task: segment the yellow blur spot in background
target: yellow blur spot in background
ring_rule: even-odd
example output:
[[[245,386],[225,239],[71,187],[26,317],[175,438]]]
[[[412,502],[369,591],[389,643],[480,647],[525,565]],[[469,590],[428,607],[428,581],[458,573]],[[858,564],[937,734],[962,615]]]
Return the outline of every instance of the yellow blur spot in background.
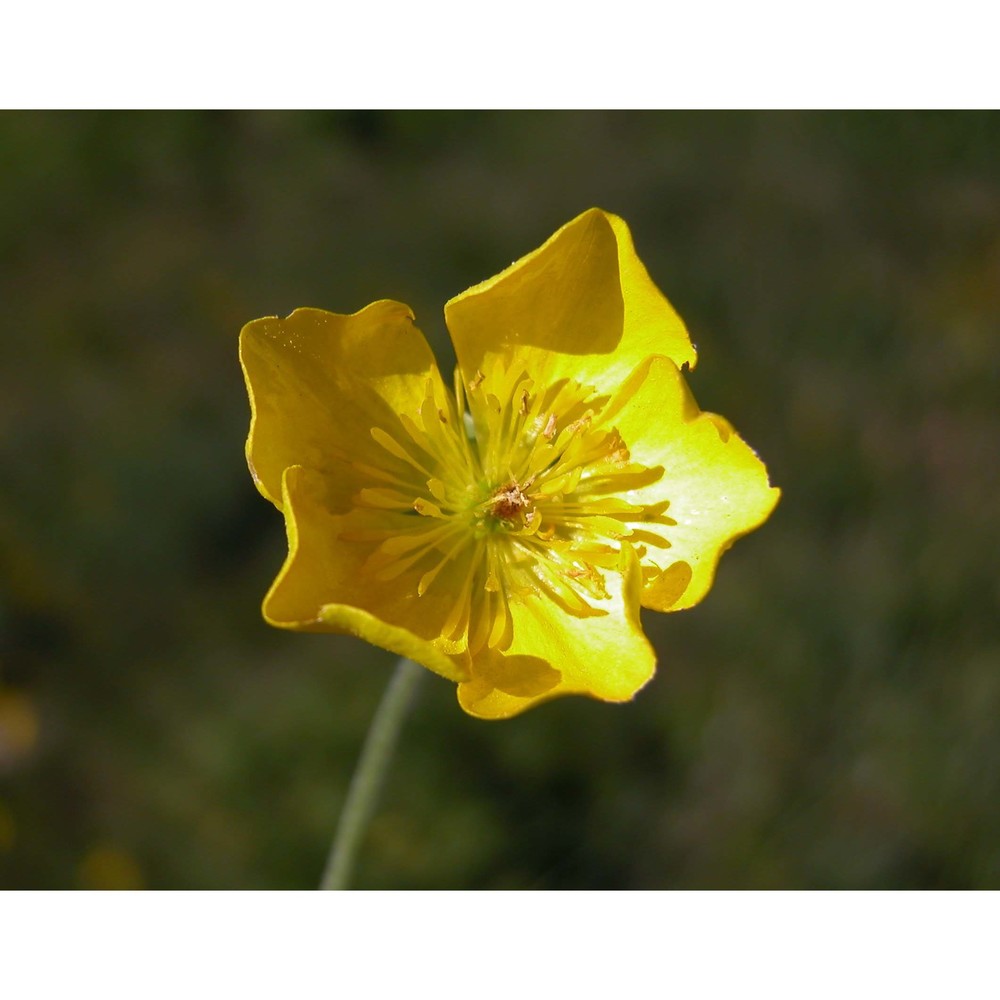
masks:
[[[38,715],[31,698],[25,694],[9,689],[0,688],[0,767],[13,765],[29,755],[35,748],[38,740],[39,728]]]
[[[77,869],[77,881],[79,888],[90,890],[129,890],[142,889],[145,885],[141,870],[136,860],[128,853],[118,848],[108,845],[100,845],[90,849],[84,857]]]

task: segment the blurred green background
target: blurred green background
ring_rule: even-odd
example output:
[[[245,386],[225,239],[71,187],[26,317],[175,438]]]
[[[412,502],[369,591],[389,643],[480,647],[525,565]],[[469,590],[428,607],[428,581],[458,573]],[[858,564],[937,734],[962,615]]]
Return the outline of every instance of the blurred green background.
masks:
[[[662,659],[658,677],[627,707],[568,698],[493,725],[462,715],[450,684],[427,675],[355,879],[366,888],[1000,888],[1000,404],[1000,116],[995,114],[369,113],[5,113],[0,116],[0,283],[7,350],[0,379],[0,887],[307,888],[316,884],[360,743],[394,659],[353,639],[280,633],[263,625],[258,606],[286,551],[281,516],[254,490],[242,455],[249,414],[235,348],[243,322],[306,304],[349,313],[382,296],[407,301],[450,371],[443,301],[535,247],[578,212],[595,204],[626,217],[648,270],[686,320],[701,353],[691,382],[702,407],[725,413],[765,459],[784,496],[772,520],[726,555],[713,593],[692,612],[644,618]]]

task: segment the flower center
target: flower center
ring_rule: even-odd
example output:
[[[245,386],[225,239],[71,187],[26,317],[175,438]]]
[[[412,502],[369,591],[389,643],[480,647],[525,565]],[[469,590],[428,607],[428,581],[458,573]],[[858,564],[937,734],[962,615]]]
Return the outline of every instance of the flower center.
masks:
[[[495,492],[488,502],[489,506],[489,513],[493,518],[514,526],[527,526],[538,516],[538,512],[532,509],[532,502],[524,490],[530,487],[530,481],[520,486],[515,480]]]
[[[372,436],[386,454],[384,463],[356,467],[378,482],[355,496],[357,529],[345,537],[376,544],[364,567],[378,580],[400,579],[400,586],[422,597],[432,586],[455,602],[441,632],[457,649],[508,648],[514,634],[510,605],[539,595],[580,617],[606,613],[600,604],[610,598],[604,574],[618,570],[622,538],[628,538],[641,557],[649,545],[669,547],[663,529],[675,523],[665,515],[666,503],[643,505],[626,498],[662,477],[663,470],[632,462],[628,447],[615,428],[600,425],[609,398],[567,379],[538,389],[526,371],[509,371],[498,362],[485,374],[479,371],[466,387],[456,371],[454,397],[437,382],[428,382],[425,400],[416,414],[400,413],[401,434],[373,427]],[[466,397],[473,430],[467,432]]]

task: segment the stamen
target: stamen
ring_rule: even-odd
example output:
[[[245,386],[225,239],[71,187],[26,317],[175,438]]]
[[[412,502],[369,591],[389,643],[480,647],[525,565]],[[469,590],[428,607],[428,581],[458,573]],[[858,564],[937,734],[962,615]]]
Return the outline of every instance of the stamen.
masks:
[[[362,505],[379,509],[392,510],[403,510],[410,509],[412,504],[411,498],[401,492],[384,488],[362,488],[355,500]]]
[[[388,452],[411,466],[428,477],[432,475],[424,466],[414,459],[410,453],[391,436],[379,427],[372,427],[370,431],[372,438]]]
[[[427,590],[446,565],[452,561],[459,551],[467,546],[468,542],[462,531],[456,531],[457,538],[453,545],[446,551],[436,565],[422,576],[417,587],[418,596],[422,596]]]
[[[422,516],[438,518],[446,518],[440,507],[423,498],[418,498],[412,502],[412,509]]]
[[[468,567],[457,595],[453,607],[442,626],[442,635],[448,638],[455,639],[460,633],[467,633],[469,620],[471,613],[471,593],[473,581],[479,568],[482,554],[482,540],[468,549]]]
[[[385,470],[353,460],[349,463],[358,471],[367,476],[387,482],[399,487],[404,490],[412,490],[415,483],[419,483],[419,479],[407,481]]]

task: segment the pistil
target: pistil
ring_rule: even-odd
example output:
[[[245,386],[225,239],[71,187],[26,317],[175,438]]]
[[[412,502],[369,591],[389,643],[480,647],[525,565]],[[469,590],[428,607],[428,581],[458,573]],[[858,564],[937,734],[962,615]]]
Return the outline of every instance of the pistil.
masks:
[[[520,486],[516,481],[512,481],[495,492],[489,502],[489,512],[492,517],[510,524],[521,524],[530,519],[531,500],[524,490],[530,487],[530,481]]]

